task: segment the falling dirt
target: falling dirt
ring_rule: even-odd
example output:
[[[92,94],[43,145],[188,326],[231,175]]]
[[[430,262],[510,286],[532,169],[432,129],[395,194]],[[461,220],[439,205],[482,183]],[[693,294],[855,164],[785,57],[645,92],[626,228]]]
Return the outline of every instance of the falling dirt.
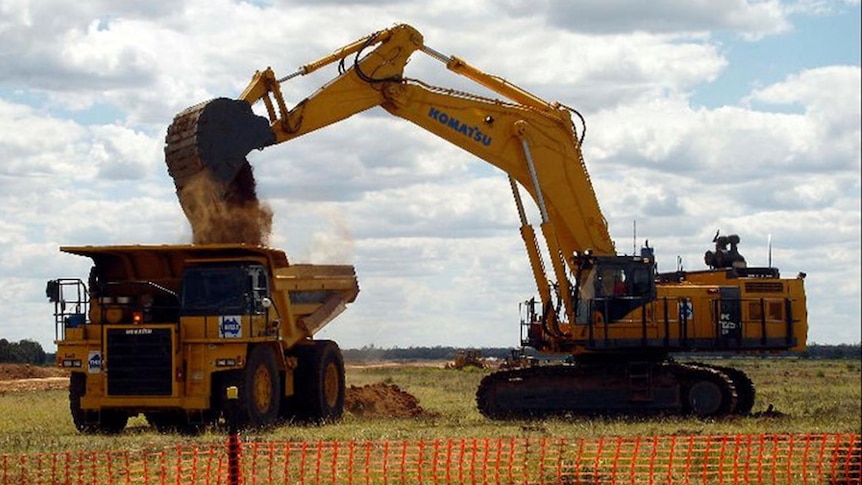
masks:
[[[345,410],[358,417],[414,418],[431,416],[432,415],[421,407],[417,398],[393,384],[378,383],[362,386],[351,386],[346,390],[345,405]]]
[[[257,198],[255,182],[250,165],[246,161],[234,181],[228,186],[218,181],[206,170],[199,172],[188,181],[178,194],[181,205],[192,228],[194,244],[240,243],[267,246],[271,234],[273,213],[269,205],[261,202]]]

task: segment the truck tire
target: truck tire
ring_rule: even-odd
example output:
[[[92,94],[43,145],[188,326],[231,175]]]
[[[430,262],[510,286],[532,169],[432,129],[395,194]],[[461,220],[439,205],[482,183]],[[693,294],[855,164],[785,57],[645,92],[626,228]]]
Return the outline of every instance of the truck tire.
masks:
[[[296,416],[299,420],[315,423],[321,423],[335,421],[341,418],[343,414],[346,387],[343,357],[338,345],[332,340],[315,341],[310,345],[301,345],[296,348],[295,353],[298,359],[298,366],[296,370],[295,384]]]
[[[129,417],[127,413],[116,410],[102,410],[99,414],[99,419],[98,432],[105,434],[119,434],[124,430],[128,422]]]
[[[70,410],[74,426],[80,432],[90,434],[98,432],[98,418],[97,413],[81,409],[81,399],[84,395],[86,391],[86,374],[79,372],[74,372],[70,374],[69,393],[69,400]]]
[[[278,369],[275,356],[271,347],[266,345],[257,345],[250,350],[244,370],[230,372],[225,381],[220,393],[224,394],[226,388],[235,385],[238,389],[238,426],[242,428],[264,428],[275,424],[280,407],[281,389]],[[228,416],[227,409],[223,409]]]
[[[79,372],[74,372],[70,375],[69,394],[70,411],[75,428],[80,432],[87,434],[101,433],[106,434],[119,434],[126,426],[129,416],[124,412],[113,410],[105,410],[99,411],[85,410],[81,409],[81,399],[86,393],[86,374]]]

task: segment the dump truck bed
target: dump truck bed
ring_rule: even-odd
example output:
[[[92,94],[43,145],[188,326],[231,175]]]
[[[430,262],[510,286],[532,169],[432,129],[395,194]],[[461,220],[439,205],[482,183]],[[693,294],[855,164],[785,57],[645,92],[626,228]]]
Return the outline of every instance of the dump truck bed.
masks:
[[[346,304],[354,301],[358,293],[359,289],[354,267],[350,265],[321,265],[299,264],[279,269],[275,276],[275,292],[287,291],[290,298],[290,308],[297,325],[311,335],[315,334],[345,309]]]
[[[113,282],[122,281],[148,281],[179,294],[181,289],[183,269],[190,264],[225,261],[247,261],[260,263],[269,268],[272,279],[272,300],[282,308],[288,308],[290,319],[300,332],[288,330],[288,340],[298,340],[302,335],[312,336],[343,311],[346,305],[356,299],[359,289],[354,267],[349,265],[290,264],[284,251],[274,248],[241,244],[210,244],[205,245],[134,245],[61,247],[62,251],[91,258],[97,267],[100,280]],[[99,281],[90,281],[89,285],[99,284]]]

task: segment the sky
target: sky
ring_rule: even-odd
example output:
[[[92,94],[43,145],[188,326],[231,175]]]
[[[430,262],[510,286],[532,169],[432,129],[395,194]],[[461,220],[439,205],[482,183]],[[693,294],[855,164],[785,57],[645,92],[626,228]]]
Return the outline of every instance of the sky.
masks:
[[[45,299],[45,281],[60,277],[87,278],[90,260],[58,251],[63,245],[188,244],[192,236],[166,171],[163,153],[165,131],[177,112],[213,97],[238,97],[255,71],[271,66],[279,77],[377,30],[406,22],[422,32],[426,45],[507,80],[543,98],[576,108],[586,118],[585,161],[618,251],[630,253],[647,239],[655,249],[660,271],[704,269],[703,256],[716,230],[741,235],[740,251],[752,266],[766,266],[769,260],[788,278],[805,271],[810,343],[860,343],[860,134],[860,0],[755,1],[497,0],[264,1],[194,0],[155,2],[0,0],[0,309],[0,337],[13,341],[31,339],[54,352],[53,306]],[[319,334],[347,348],[432,346],[515,347],[520,342],[519,304],[536,294],[507,178],[501,171],[377,107],[323,130],[251,155],[260,195],[275,211],[271,245],[285,250],[291,262],[355,264],[361,290],[356,302]],[[423,53],[415,53],[404,74],[428,83],[486,94]],[[282,84],[285,100],[293,106],[338,74],[335,65]]]

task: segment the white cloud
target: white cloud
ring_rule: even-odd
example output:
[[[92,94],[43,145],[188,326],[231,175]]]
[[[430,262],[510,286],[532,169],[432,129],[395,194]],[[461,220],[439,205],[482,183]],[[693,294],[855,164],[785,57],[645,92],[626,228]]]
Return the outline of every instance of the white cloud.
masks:
[[[752,260],[765,262],[765,240],[773,235],[776,262],[787,276],[807,271],[812,337],[819,342],[857,342],[860,301],[858,283],[834,284],[860,280],[860,66],[812,66],[752,91],[737,104],[707,109],[691,106],[692,91],[720,77],[733,61],[732,52],[715,39],[728,34],[754,43],[768,35],[794,35],[794,19],[841,10],[818,1],[628,2],[490,1],[456,4],[450,2],[272,1],[268,7],[247,2],[188,0],[181,3],[18,1],[0,3],[0,153],[0,220],[5,228],[0,238],[0,281],[18,300],[4,338],[35,338],[51,348],[50,309],[43,296],[45,278],[87,275],[87,259],[58,253],[63,244],[163,243],[188,242],[189,234],[161,158],[165,128],[180,109],[216,96],[238,96],[255,70],[272,66],[280,76],[371,32],[403,20],[416,26],[434,49],[459,56],[546,99],[574,106],[587,117],[586,162],[619,250],[629,252],[633,219],[637,220],[638,238],[656,246],[662,270],[672,270],[679,255],[690,269],[697,268],[716,228],[742,235],[741,251]],[[286,249],[292,262],[355,263],[362,288],[358,301],[324,332],[348,347],[366,345],[518,345],[517,304],[535,293],[508,185],[503,174],[450,144],[376,109],[292,142],[252,155],[261,195],[275,210],[273,245]],[[436,84],[484,93],[420,53],[408,65],[408,75]],[[336,73],[333,66],[282,85],[290,105],[311,94]]]
[[[790,76],[783,82],[755,90],[745,101],[781,105],[796,104],[804,106],[808,133],[802,135],[813,136],[820,140],[828,140],[828,143],[817,144],[820,158],[829,166],[835,163],[844,163],[849,165],[833,168],[860,168],[860,147],[862,147],[862,129],[859,124],[862,113],[862,93],[859,86],[862,80],[859,66],[831,66],[808,70]]]
[[[77,152],[87,149],[82,142],[86,135],[86,130],[71,121],[44,116],[27,106],[10,103],[0,99],[0,132],[4,133],[0,139],[0,149],[4,154],[4,161],[0,173],[7,175],[40,175],[77,177],[87,172],[87,168],[73,163]]]
[[[775,0],[751,2],[743,0],[716,2],[700,0],[681,3],[670,0],[655,1],[647,3],[628,0],[592,0],[573,3],[560,0],[548,0],[537,2],[526,2],[519,0],[512,0],[507,3],[519,8],[521,13],[528,14],[539,5],[546,9],[547,21],[556,27],[591,33],[622,33],[636,31],[655,33],[679,33],[730,30],[750,39],[758,39],[766,35],[784,32],[790,28],[785,5]]]

